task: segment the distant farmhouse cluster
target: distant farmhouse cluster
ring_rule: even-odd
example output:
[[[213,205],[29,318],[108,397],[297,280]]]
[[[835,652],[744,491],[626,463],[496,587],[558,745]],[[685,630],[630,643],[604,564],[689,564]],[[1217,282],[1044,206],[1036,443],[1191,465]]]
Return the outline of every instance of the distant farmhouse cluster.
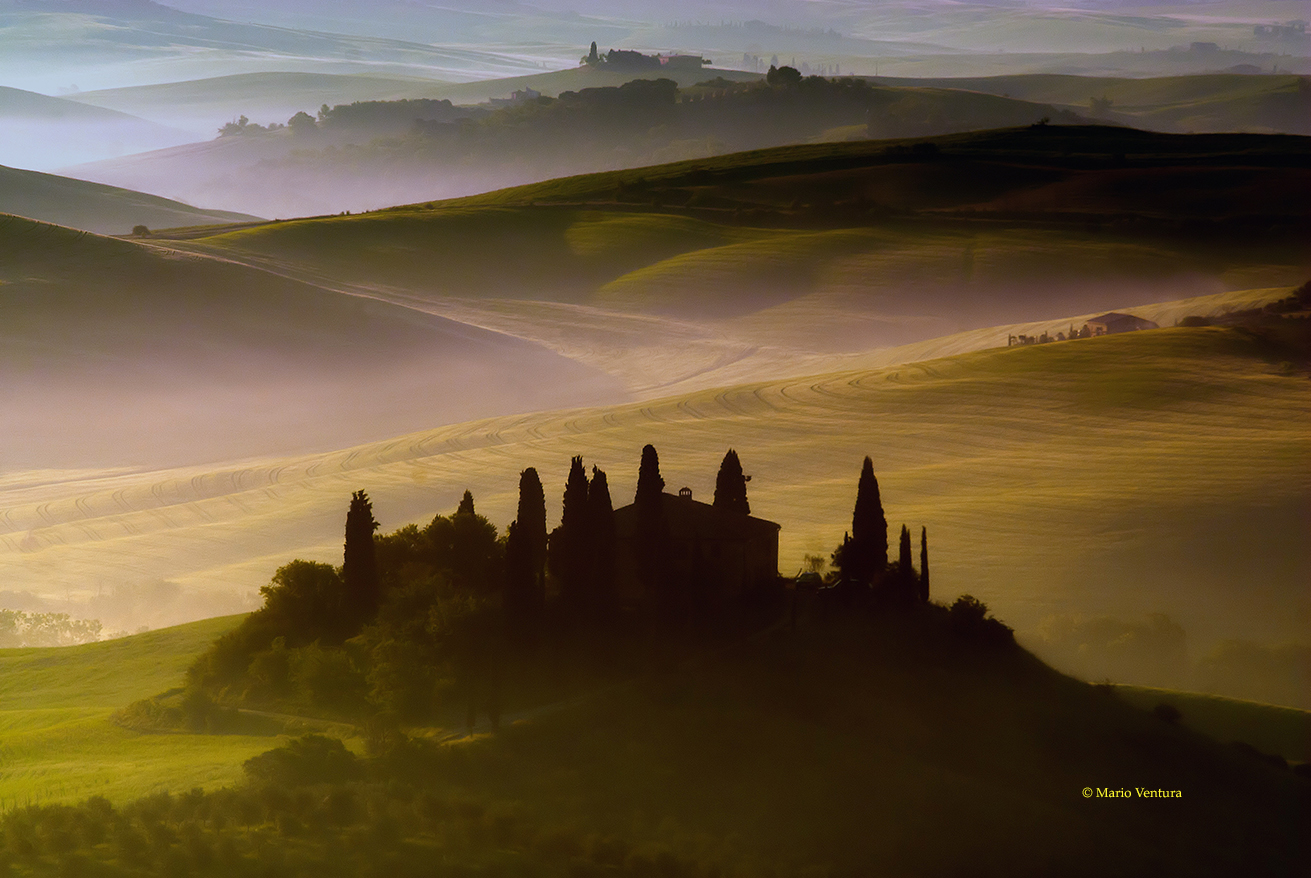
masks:
[[[1078,330],[1071,326],[1068,335],[1064,332],[1058,332],[1054,337],[1045,331],[1039,336],[1019,335],[1008,335],[1007,346],[1041,344],[1072,339],[1080,339],[1127,332],[1160,328],[1155,322],[1129,314],[1111,312],[1089,320]]]
[[[712,65],[714,61],[699,56],[673,53],[648,55],[632,50],[620,50],[612,49],[603,54],[598,52],[597,44],[593,42],[590,47],[589,53],[580,59],[580,64],[595,68],[627,73],[667,70],[699,70],[704,67]]]
[[[342,566],[298,560],[282,566],[262,591],[266,603],[199,658],[188,673],[188,684],[214,704],[275,707],[296,696],[339,715],[362,715],[381,709],[400,722],[429,722],[445,697],[465,701],[469,728],[484,711],[494,727],[499,723],[502,682],[514,661],[535,662],[543,646],[590,644],[614,651],[639,642],[717,639],[739,636],[781,618],[789,591],[794,626],[801,603],[824,614],[863,607],[909,610],[929,604],[927,530],[921,527],[918,571],[913,563],[911,532],[904,525],[893,549],[871,460],[864,458],[850,529],[832,555],[832,572],[820,578],[818,557],[809,574],[789,583],[778,574],[780,524],[751,515],[742,463],[732,448],[723,456],[711,503],[695,500],[689,487],[666,493],[656,449],[648,444],[642,451],[633,503],[614,509],[605,472],[594,466],[589,479],[580,456],[573,457],[564,488],[560,524],[549,530],[542,480],[532,466],[520,472],[517,516],[502,533],[476,510],[468,490],[454,513],[379,536],[370,500],[363,491],[354,492],[346,518]],[[966,598],[951,612],[968,626],[986,626],[982,604]]]

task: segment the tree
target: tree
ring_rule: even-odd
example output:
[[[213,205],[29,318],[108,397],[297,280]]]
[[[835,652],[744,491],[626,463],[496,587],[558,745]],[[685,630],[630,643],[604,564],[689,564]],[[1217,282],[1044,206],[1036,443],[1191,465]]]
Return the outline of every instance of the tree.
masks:
[[[678,598],[671,589],[667,572],[669,568],[669,535],[664,506],[663,493],[664,481],[660,474],[658,456],[654,447],[649,444],[643,447],[634,504],[636,508],[636,556],[639,577],[647,598],[655,598],[666,618],[676,617],[680,611]]]
[[[424,548],[424,560],[437,570],[444,571],[449,575],[451,584],[466,595],[486,595],[496,591],[501,582],[502,547],[498,541],[497,529],[485,518],[474,511],[474,502],[470,492],[466,491],[455,513],[450,517],[436,516],[423,532]]]
[[[930,582],[927,543],[927,527],[922,527],[921,535],[920,556],[919,597],[921,602],[927,603],[929,599],[929,586]]]
[[[131,234],[136,237],[149,237],[151,234],[151,230],[144,224],[133,225]]]
[[[547,536],[544,491],[536,469],[529,467],[521,473],[516,523],[524,554],[524,560],[531,575],[525,608],[529,612],[537,612],[545,603],[545,568],[547,557]]]
[[[794,87],[800,84],[803,78],[799,70],[790,66],[775,67],[771,66],[766,76],[766,81],[768,85],[776,87]]]
[[[329,643],[338,643],[356,630],[356,622],[348,613],[346,590],[341,577],[331,565],[297,559],[279,568],[272,577],[270,584],[260,588],[265,602],[259,613],[266,629],[287,638],[294,648],[319,640]]]
[[[380,597],[379,579],[373,535],[380,525],[373,517],[371,503],[363,490],[353,493],[346,521],[344,557],[342,572],[348,616],[354,630],[366,623],[377,613]]]
[[[617,545],[615,519],[606,473],[593,466],[591,483],[588,490],[587,526],[588,536],[587,547],[591,554],[591,567],[590,582],[593,592],[591,596],[594,610],[604,615],[614,610],[616,601]]]
[[[887,524],[881,504],[878,483],[873,471],[872,459],[865,457],[858,485],[851,534],[835,557],[835,565],[840,567],[844,577],[866,584],[876,581],[887,568]]]
[[[640,508],[650,510],[661,507],[663,490],[665,483],[660,473],[658,455],[653,445],[647,444],[642,451],[634,503]]]
[[[744,515],[750,515],[750,509],[746,491],[746,483],[749,478],[744,475],[737,452],[731,448],[726,454],[717,475],[713,506],[719,509]]]
[[[898,575],[902,585],[907,591],[917,593],[915,587],[912,554],[911,536],[907,526],[903,524],[900,535],[899,546]]]
[[[560,578],[562,599],[576,606],[589,590],[588,576],[587,523],[588,483],[581,456],[574,456],[564,491],[561,525],[550,536],[550,562],[552,571]]]
[[[504,596],[503,601],[511,636],[521,644],[529,637],[535,610],[533,599],[536,578],[534,573],[529,542],[518,522],[511,522],[507,529],[505,551],[506,559]]]
[[[298,112],[288,120],[287,125],[293,135],[298,136],[309,134],[317,133],[317,123],[314,117],[303,111]]]
[[[594,65],[599,62],[599,56],[597,44],[594,40],[591,44],[586,63]]]

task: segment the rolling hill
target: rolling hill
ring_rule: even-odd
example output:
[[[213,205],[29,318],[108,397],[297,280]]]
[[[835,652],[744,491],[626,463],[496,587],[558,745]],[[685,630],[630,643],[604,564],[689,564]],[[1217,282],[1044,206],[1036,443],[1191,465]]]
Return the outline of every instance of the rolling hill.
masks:
[[[1219,74],[1141,78],[1030,74],[971,78],[936,79],[876,78],[877,82],[892,86],[949,88],[980,92],[1057,105],[1103,119],[1140,128],[1177,133],[1235,131],[1311,134],[1311,93],[1304,76]],[[1093,99],[1107,99],[1111,102],[1098,111],[1092,106]]]
[[[661,347],[650,341],[667,331],[684,354],[691,339],[705,358],[684,360],[693,373],[772,351],[780,357],[856,353],[1015,322],[1054,321],[1092,311],[1297,283],[1311,273],[1300,239],[1311,181],[1304,168],[1308,142],[1296,137],[1155,135],[1126,129],[1044,126],[907,141],[816,144],[563,179],[446,202],[420,204],[362,215],[295,221],[188,239],[178,245],[253,262],[274,271],[351,289],[537,340],[586,362],[602,364],[610,352]],[[624,370],[629,387],[650,393],[688,376],[669,362],[658,372],[616,353],[603,368]],[[603,332],[621,333],[627,344],[606,345]]]
[[[1116,692],[1131,704],[1150,711],[1160,704],[1169,704],[1180,711],[1180,722],[1220,742],[1244,742],[1264,753],[1277,754],[1291,762],[1311,762],[1311,711],[1282,707],[1203,694],[1130,686],[1117,686]]]
[[[258,217],[222,211],[208,211],[147,194],[49,174],[0,166],[0,213],[13,215],[102,234],[126,234],[138,224],[151,228],[166,228],[259,221]]]
[[[509,106],[463,110],[457,119],[450,107],[398,104],[393,120],[352,126],[335,125],[332,117],[294,132],[247,128],[248,135],[69,168],[72,176],[260,214],[280,216],[332,213],[469,194],[568,175],[805,142],[844,141],[869,137],[920,136],[1033,123],[1043,119],[1076,123],[1079,115],[1043,104],[979,93],[925,88],[890,89],[855,80],[807,79],[791,86],[770,87],[753,74],[735,74],[732,80],[713,70],[639,73],[575,70],[518,80],[497,80],[463,88],[416,90],[415,98],[460,101],[475,95],[509,98],[511,88],[538,86],[537,91],[558,89],[560,98],[522,96]]]
[[[434,83],[411,77],[384,77],[361,74],[339,74],[272,71],[229,75],[194,81],[173,82],[80,92],[71,98],[85,104],[128,112],[176,126],[185,125],[198,137],[210,138],[221,125],[245,115],[257,121],[283,123],[298,111],[316,112],[320,106],[362,101],[403,99],[433,87]]]
[[[844,460],[873,452],[908,523],[930,523],[944,575],[970,583],[1025,633],[1055,614],[1087,613],[1130,619],[1166,612],[1203,652],[1221,639],[1306,640],[1297,588],[1309,561],[1289,530],[1305,510],[1305,388],[1292,357],[1220,329],[1179,331],[1004,351],[1008,335],[1060,332],[1108,309],[1128,309],[1161,323],[1274,301],[1305,280],[1305,140],[1296,137],[1155,135],[1124,129],[1042,126],[926,140],[813,145],[562,180],[450,202],[229,230],[184,230],[149,247],[10,224],[31,259],[5,277],[11,336],[27,345],[7,345],[16,440],[3,490],[5,580],[40,604],[57,581],[80,593],[121,590],[123,610],[98,610],[110,625],[141,611],[137,593],[162,583],[173,591],[154,624],[242,600],[291,555],[336,559],[344,496],[368,487],[386,527],[432,516],[470,487],[500,525],[511,512],[512,472],[532,464],[545,473],[580,451],[612,471],[618,497],[636,448],[654,440],[697,492],[727,445],[742,451],[763,509],[784,509],[783,567],[832,551],[851,504]],[[620,407],[494,418],[321,455],[316,452],[482,415],[618,401],[638,397]],[[92,437],[76,426],[107,392],[127,399]],[[199,465],[228,446],[264,457],[228,465]],[[108,289],[137,310],[111,321]],[[278,379],[273,398],[251,389]],[[163,289],[190,289],[176,304]],[[195,305],[213,317],[181,316]]]
[[[0,86],[0,164],[43,169],[113,157],[184,143],[190,139],[186,132],[124,113],[23,90]]]
[[[175,735],[163,749],[158,738],[122,729],[110,721],[111,714],[133,700],[152,696],[177,685],[190,662],[218,636],[237,624],[239,617],[223,617],[102,643],[53,649],[0,650],[0,726],[4,732],[5,771],[0,778],[0,812],[33,803],[78,801],[95,794],[121,801],[163,790],[227,785],[241,778],[240,761],[270,747],[270,738],[247,736]]]
[[[231,874],[260,866],[332,874],[359,873],[385,849],[391,875],[427,875],[437,854],[447,866],[533,874],[603,870],[687,875],[724,870],[800,873],[877,870],[931,876],[977,871],[981,849],[994,873],[1102,875],[1112,863],[1144,863],[1127,874],[1222,874],[1241,869],[1296,875],[1308,856],[1296,817],[1307,798],[1305,779],[1129,706],[1111,694],[1058,675],[1021,650],[964,637],[942,611],[887,617],[803,615],[798,625],[719,650],[688,653],[678,666],[648,669],[619,685],[588,692],[502,730],[433,746],[418,736],[369,761],[364,777],[294,776],[216,790],[246,753],[275,740],[223,735],[141,735],[114,728],[88,708],[84,728],[63,729],[64,752],[123,769],[133,784],[108,784],[85,766],[43,766],[48,750],[22,739],[25,767],[50,769],[37,799],[66,805],[13,810],[4,816],[3,850],[20,869],[42,875],[75,852],[80,865],[112,862],[119,874],[152,874],[160,862],[197,874]],[[162,657],[149,679],[176,665],[205,629],[214,634],[232,620],[51,653],[43,669],[24,654],[0,653],[8,679],[57,704],[59,678],[92,659],[128,667]],[[161,765],[172,781],[210,788],[129,801],[135,791],[156,790]],[[143,688],[101,671],[100,682],[125,693]],[[304,738],[280,749],[281,756],[312,750]],[[0,791],[26,802],[21,786],[11,780]],[[52,831],[63,820],[79,830],[62,837]],[[145,747],[154,754],[146,771],[137,768]],[[21,727],[33,721],[21,711],[9,720]],[[73,805],[87,791],[102,798]],[[153,826],[134,846],[126,839]]]
[[[89,4],[35,3],[8,4],[2,11],[10,48],[0,63],[0,77],[51,90],[83,80],[118,87],[205,78],[236,73],[256,73],[273,69],[320,73],[416,76],[432,79],[475,79],[518,74],[538,69],[538,62],[514,50],[504,51],[467,45],[441,46],[418,42],[244,22],[189,13],[147,0]]]
[[[503,844],[512,851],[544,836],[556,844],[531,848],[605,861],[589,834],[629,841],[627,864],[661,863],[672,874],[725,869],[929,875],[1097,874],[1131,863],[1125,874],[1222,874],[1231,869],[1293,875],[1307,854],[1296,827],[1307,782],[1145,714],[1047,669],[1026,655],[988,656],[955,649],[923,629],[894,621],[871,625],[819,624],[747,646],[474,742],[429,769],[437,785],[521,806]],[[1178,790],[1179,800],[1139,800],[1134,789]],[[1119,786],[1130,801],[1109,801],[1096,791]],[[1197,788],[1232,791],[1229,795],[1195,795]],[[1247,807],[1269,809],[1253,821]]]
[[[0,370],[4,375],[7,468],[193,462],[312,447],[331,448],[447,420],[533,408],[549,400],[574,403],[623,398],[612,380],[532,344],[402,308],[290,281],[229,261],[185,255],[166,248],[100,237],[13,217],[3,217],[0,227],[6,258],[0,266]]]
[[[535,465],[547,486],[548,516],[558,515],[558,489],[572,454],[607,470],[617,504],[632,491],[639,448],[654,442],[668,483],[706,495],[725,447],[735,447],[751,475],[752,510],[782,524],[780,566],[790,574],[808,553],[828,557],[848,520],[861,456],[874,456],[890,524],[928,525],[936,586],[948,594],[970,590],[1027,637],[1050,615],[1076,613],[1132,619],[1164,612],[1184,628],[1195,655],[1224,637],[1270,642],[1307,640],[1304,583],[1311,565],[1300,529],[1311,487],[1305,463],[1311,399],[1305,376],[1235,329],[1174,329],[1014,349],[1001,348],[919,363],[753,383],[618,406],[504,417],[439,428],[334,453],[274,457],[221,467],[11,474],[0,488],[6,533],[0,536],[0,563],[9,589],[43,595],[56,582],[87,597],[91,582],[129,597],[141,583],[168,579],[179,588],[158,619],[183,618],[212,597],[258,587],[289,557],[339,562],[341,525],[351,490],[367,489],[385,531],[453,509],[463,490],[472,489],[480,510],[501,527],[514,515],[517,472]]]

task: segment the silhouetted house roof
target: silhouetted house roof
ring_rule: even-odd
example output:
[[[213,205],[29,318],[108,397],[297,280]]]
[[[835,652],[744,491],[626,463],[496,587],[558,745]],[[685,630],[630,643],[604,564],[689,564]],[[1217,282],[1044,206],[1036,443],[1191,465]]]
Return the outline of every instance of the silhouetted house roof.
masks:
[[[763,519],[725,511],[696,500],[684,489],[685,497],[662,493],[663,510],[668,534],[667,561],[672,575],[686,583],[730,597],[738,595],[753,586],[773,581],[778,575],[778,542],[780,525]],[[618,572],[621,594],[630,599],[643,598],[638,555],[639,518],[636,505],[631,504],[615,511],[616,533],[618,544]]]
[[[1100,335],[1159,328],[1155,322],[1127,314],[1111,312],[1089,320],[1085,325],[1091,335]]]

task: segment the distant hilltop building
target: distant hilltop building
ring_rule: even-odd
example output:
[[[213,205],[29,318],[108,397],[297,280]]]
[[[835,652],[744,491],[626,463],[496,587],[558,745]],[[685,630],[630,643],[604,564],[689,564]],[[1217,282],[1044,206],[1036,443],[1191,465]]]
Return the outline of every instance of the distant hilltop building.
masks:
[[[1098,336],[1133,331],[1159,328],[1155,322],[1124,313],[1111,312],[1089,320],[1083,328],[1089,336]]]
[[[667,493],[661,495],[663,513],[668,537],[666,548],[670,573],[678,580],[712,586],[724,597],[738,597],[754,587],[774,581],[778,575],[779,524],[694,500],[690,489],[682,488],[677,496]],[[639,511],[636,503],[615,510],[617,546],[617,580],[620,594],[629,599],[642,597],[642,587]]]
[[[673,53],[665,55],[647,55],[637,51],[612,49],[603,54],[599,53],[594,42],[588,54],[580,59],[581,64],[597,68],[613,70],[617,72],[635,72],[665,70],[698,70],[714,62],[697,55],[689,55]]]

